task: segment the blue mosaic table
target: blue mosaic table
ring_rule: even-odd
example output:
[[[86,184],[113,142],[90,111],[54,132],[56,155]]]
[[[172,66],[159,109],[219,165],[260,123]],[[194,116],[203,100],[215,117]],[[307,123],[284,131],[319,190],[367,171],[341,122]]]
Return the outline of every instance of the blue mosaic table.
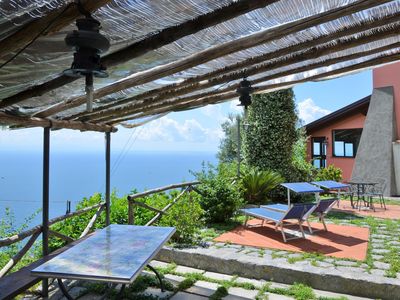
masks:
[[[170,227],[137,226],[131,225],[111,225],[96,232],[90,237],[73,247],[65,251],[31,271],[31,275],[46,278],[81,279],[125,284],[133,283],[133,281],[148,264],[175,232],[175,228]]]

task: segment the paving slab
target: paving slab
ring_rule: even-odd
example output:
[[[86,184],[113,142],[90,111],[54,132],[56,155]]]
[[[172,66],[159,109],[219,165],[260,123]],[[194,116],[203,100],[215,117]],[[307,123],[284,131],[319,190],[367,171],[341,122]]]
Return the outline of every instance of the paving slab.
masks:
[[[163,299],[168,299],[174,293],[171,291],[166,291],[162,292],[159,288],[148,287],[143,293],[145,295],[150,295],[156,297],[154,298]]]
[[[269,300],[291,300],[295,299],[295,298],[284,295],[275,294],[271,293],[267,293],[263,294],[268,297],[266,298]]]
[[[168,263],[155,260],[152,260],[150,263],[151,266],[157,268],[166,268],[170,266],[170,264]]]
[[[359,297],[355,296],[342,294],[319,290],[314,290],[315,295],[318,297],[334,298],[338,298],[340,299],[341,297],[346,299],[349,300],[373,300],[370,298]]]
[[[237,277],[234,282],[243,284],[246,283],[251,284],[256,288],[260,289],[266,282],[265,280],[258,280],[252,279],[241,277]]]
[[[208,271],[203,274],[205,277],[217,280],[226,281],[230,281],[234,279],[234,276],[230,275],[222,274],[221,273],[209,272]]]
[[[390,264],[381,262],[377,261],[379,262],[374,262],[374,267],[378,269],[386,270],[390,269],[391,265],[390,267]]]
[[[195,268],[179,265],[175,270],[176,272],[184,274],[197,273],[202,274],[206,271],[204,270],[203,270]]]
[[[171,299],[172,300],[205,300],[210,298],[202,296],[201,296],[188,293],[182,292],[178,292],[178,293],[174,295]]]
[[[168,274],[164,275],[164,278],[170,282],[174,285],[178,285],[180,283],[185,280],[185,277],[171,274]]]
[[[243,288],[237,287],[232,287],[228,289],[228,294],[234,296],[240,297],[244,299],[255,299],[258,293],[258,290],[248,290]]]
[[[200,280],[201,281],[197,281],[193,286],[186,290],[184,291],[186,292],[195,294],[208,297],[215,293],[219,286],[218,284]]]

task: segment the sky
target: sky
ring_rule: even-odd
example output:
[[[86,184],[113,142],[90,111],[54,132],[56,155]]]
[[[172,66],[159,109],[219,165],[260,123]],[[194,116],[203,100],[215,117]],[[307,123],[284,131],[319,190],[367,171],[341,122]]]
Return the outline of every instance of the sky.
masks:
[[[242,109],[237,106],[238,100],[228,102],[216,105],[211,105],[201,108],[183,112],[172,113],[135,129],[125,129],[120,127],[117,133],[112,134],[111,143],[113,152],[156,151],[192,151],[217,152],[220,139],[224,136],[220,126],[227,118],[230,113],[239,113]],[[294,87],[297,108],[299,116],[306,124],[371,94],[372,90],[372,71],[365,71],[353,75],[349,75],[336,79],[301,84]],[[64,129],[51,132],[51,145],[52,151],[63,152],[85,151],[92,152],[104,151],[104,133],[82,132]],[[43,128],[33,128],[35,129],[11,130],[0,130],[0,150],[11,151],[42,151]]]

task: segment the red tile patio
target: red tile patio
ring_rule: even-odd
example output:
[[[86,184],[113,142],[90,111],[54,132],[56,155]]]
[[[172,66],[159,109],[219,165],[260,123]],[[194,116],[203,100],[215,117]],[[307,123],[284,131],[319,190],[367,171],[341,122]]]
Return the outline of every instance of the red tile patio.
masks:
[[[313,235],[307,235],[307,239],[299,239],[291,240],[284,244],[280,231],[275,231],[273,224],[265,224],[261,226],[261,220],[252,219],[248,223],[250,227],[239,226],[232,230],[223,234],[215,239],[215,241],[222,242],[228,242],[240,245],[300,252],[317,252],[329,256],[340,258],[345,258],[357,260],[365,260],[366,258],[369,236],[369,229],[362,227],[337,225],[333,224],[328,224],[328,232],[322,231],[318,232]],[[311,223],[313,229],[322,229],[322,224],[318,223]],[[292,229],[297,229],[297,226]]]
[[[341,200],[339,206],[339,208],[335,207],[334,209],[336,210],[345,212],[362,216],[370,216],[378,218],[391,219],[400,219],[400,205],[386,205],[387,209],[385,210],[381,208],[379,203],[374,203],[376,211],[370,210],[363,210],[353,209],[351,206],[350,201],[347,201]]]

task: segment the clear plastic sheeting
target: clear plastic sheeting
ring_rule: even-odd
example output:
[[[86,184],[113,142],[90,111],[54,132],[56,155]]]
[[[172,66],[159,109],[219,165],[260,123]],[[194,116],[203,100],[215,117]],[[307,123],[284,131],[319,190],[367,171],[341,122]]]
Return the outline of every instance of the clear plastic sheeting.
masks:
[[[110,76],[104,79],[95,78],[95,89],[101,88],[140,72],[185,58],[212,47],[263,31],[274,30],[275,27],[322,13],[357,2],[357,0],[281,0],[265,7],[205,29],[160,48],[150,51],[140,57],[108,69]],[[180,24],[230,4],[234,0],[114,0],[98,10],[92,15],[102,23],[102,32],[111,42],[110,54],[154,34],[163,29]],[[94,104],[95,109],[122,99],[133,96],[194,77],[257,56],[311,40],[327,34],[332,34],[341,29],[357,25],[364,21],[377,19],[400,11],[400,0],[384,4],[310,28],[272,40],[260,45],[226,55],[147,83],[118,91],[97,100]],[[75,25],[71,24],[59,32],[38,39],[12,62],[0,70],[0,99],[4,99],[19,92],[56,77],[65,69],[69,68],[72,60],[72,51],[65,46],[64,39],[67,32],[75,29]],[[44,16],[54,9],[58,9],[72,1],[42,1],[14,1],[0,2],[0,39],[3,40],[33,20]],[[84,80],[81,79],[42,95],[21,102],[6,110],[22,115],[30,115],[43,110],[51,105],[72,99],[84,93]],[[398,37],[382,39],[313,59],[274,69],[255,75],[250,76],[249,80],[255,80],[271,75],[286,72],[312,64],[389,45],[400,41]],[[343,68],[371,58],[389,54],[398,50],[394,49],[372,55],[321,67],[303,72],[282,76],[260,83],[264,85],[300,80],[318,74],[323,74],[335,68]],[[237,79],[179,96],[198,95],[232,87],[241,79]],[[85,111],[85,104],[58,113],[53,117],[64,118]],[[9,55],[0,59],[0,64],[15,53],[10,51]]]

